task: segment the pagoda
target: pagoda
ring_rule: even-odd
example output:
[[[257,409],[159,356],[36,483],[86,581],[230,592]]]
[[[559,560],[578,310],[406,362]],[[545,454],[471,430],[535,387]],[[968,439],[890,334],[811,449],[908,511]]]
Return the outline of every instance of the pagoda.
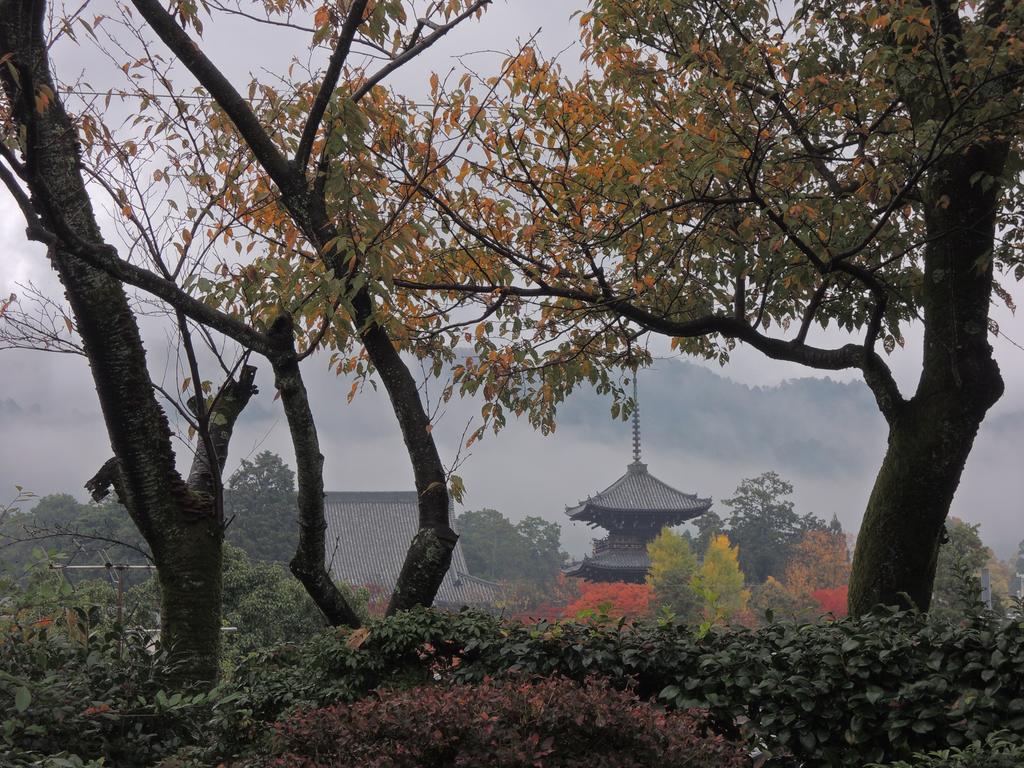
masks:
[[[566,507],[566,514],[574,521],[584,522],[593,527],[608,530],[608,536],[594,541],[593,554],[564,568],[565,575],[597,582],[644,582],[650,563],[646,545],[666,526],[675,526],[699,516],[711,508],[711,499],[681,492],[651,475],[641,460],[639,409],[634,381],[633,444],[633,462],[628,465],[626,473],[604,490],[572,507]]]

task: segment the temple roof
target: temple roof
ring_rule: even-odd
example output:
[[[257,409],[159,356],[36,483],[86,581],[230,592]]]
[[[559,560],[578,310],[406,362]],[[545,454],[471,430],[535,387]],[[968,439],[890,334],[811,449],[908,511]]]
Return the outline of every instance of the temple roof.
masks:
[[[585,558],[563,568],[563,572],[568,576],[600,581],[643,581],[650,564],[649,556],[645,549],[618,550],[612,549]]]
[[[566,507],[566,513],[571,519],[593,523],[609,514],[628,514],[654,516],[668,524],[676,524],[700,515],[711,507],[711,499],[681,492],[656,478],[648,472],[646,465],[638,460],[628,465],[626,473],[606,489],[573,507]]]
[[[326,540],[327,566],[333,578],[355,585],[377,585],[390,593],[396,583],[410,543],[418,529],[418,508],[416,491],[406,492],[329,492],[325,494]],[[451,565],[437,593],[435,604],[457,607],[493,603],[500,595],[500,586],[469,574],[461,545],[458,541],[453,552]]]

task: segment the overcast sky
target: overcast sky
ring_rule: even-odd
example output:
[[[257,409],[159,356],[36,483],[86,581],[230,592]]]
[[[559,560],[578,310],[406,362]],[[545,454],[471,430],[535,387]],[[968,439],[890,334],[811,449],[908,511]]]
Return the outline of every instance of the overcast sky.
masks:
[[[15,483],[39,493],[69,492],[84,500],[82,485],[111,453],[84,358],[36,352],[0,351],[0,496],[13,496]],[[475,446],[458,471],[467,482],[469,508],[495,507],[515,518],[534,513],[565,524],[563,507],[605,487],[622,472],[630,457],[627,426],[599,430],[577,420],[544,437],[519,423]],[[1024,484],[1019,469],[1020,427],[1024,422],[1024,351],[1011,341],[1024,344],[1024,324],[1002,309],[995,314],[1005,335],[992,341],[1007,384],[1006,394],[984,423],[953,513],[982,525],[983,536],[1005,557],[1024,535]],[[396,425],[382,394],[368,391],[346,405],[347,384],[327,372],[325,360],[314,358],[305,367],[326,458],[325,477],[328,490],[395,490],[412,488],[412,475]],[[431,69],[443,73],[456,65],[453,55],[478,50],[482,66],[541,28],[538,43],[549,54],[573,45],[579,24],[568,17],[579,4],[554,0],[498,1],[478,24],[464,25],[414,66],[401,71],[392,84],[410,93],[422,93]],[[818,430],[825,442],[847,442],[861,459],[854,471],[839,475],[790,466],[799,508],[827,516],[836,511],[848,530],[856,530],[885,443],[881,417],[866,403],[863,432],[832,433],[836,424],[818,414],[814,425],[801,424],[802,433]],[[662,433],[646,443],[645,458],[654,473],[679,489],[720,499],[728,495],[740,479],[788,463],[752,454],[731,458]],[[23,223],[6,193],[0,193],[0,296],[19,291],[15,284],[33,281],[56,297],[60,290],[40,249],[25,242]],[[206,32],[213,58],[243,86],[248,68],[284,66],[290,54],[288,33],[248,28],[241,48],[237,31],[229,24]],[[246,412],[232,444],[230,467],[257,450],[272,449],[291,461],[291,447],[266,364],[257,378],[263,391]],[[714,371],[743,384],[772,387],[789,378],[819,376],[808,368],[768,360],[754,351],[739,349],[728,368]],[[435,431],[446,461],[452,461],[467,418],[480,404],[454,406]],[[905,393],[911,394],[920,362],[920,328],[909,329],[907,348],[893,356],[892,367]],[[104,68],[92,55],[64,44],[58,51],[59,74],[66,80]],[[172,362],[163,325],[156,321],[143,323],[154,376],[159,378]],[[578,555],[586,547],[590,533],[565,527],[566,544]],[[684,411],[707,405],[688,402],[685,391],[673,402],[659,407]],[[744,426],[722,415],[723,430],[735,431],[742,442]],[[586,419],[610,419],[605,409],[585,408]],[[796,408],[785,417],[794,424],[807,416]],[[666,414],[644,409],[645,419],[664,419]],[[856,381],[855,374],[833,374],[833,380]],[[843,341],[826,333],[819,335],[820,343]],[[570,47],[562,58],[569,67],[575,55]]]

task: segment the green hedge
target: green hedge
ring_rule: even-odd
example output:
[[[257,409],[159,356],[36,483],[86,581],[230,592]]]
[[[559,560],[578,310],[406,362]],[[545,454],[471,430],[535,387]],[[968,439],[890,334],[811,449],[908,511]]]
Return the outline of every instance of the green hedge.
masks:
[[[1019,621],[1000,627],[982,618],[964,627],[938,626],[919,615],[898,612],[819,625],[776,624],[757,630],[716,631],[699,638],[689,629],[669,622],[642,624],[505,624],[494,618],[467,612],[453,616],[416,610],[371,625],[368,631],[327,633],[300,647],[285,647],[252,656],[243,663],[215,718],[223,739],[256,739],[263,726],[294,705],[314,707],[358,699],[379,685],[409,685],[437,681],[470,682],[509,675],[562,676],[580,681],[598,673],[620,687],[633,686],[639,695],[673,707],[707,709],[718,731],[781,759],[817,765],[850,766],[906,758],[915,753],[966,745],[1002,728],[1024,733],[1024,626]]]
[[[866,768],[1019,768],[1024,765],[1024,748],[1018,746],[1019,736],[1000,733],[988,738],[985,742],[976,742],[963,749],[954,748],[916,755],[908,761],[900,761],[883,765],[875,764]]]
[[[0,644],[0,765],[29,765],[42,756],[65,752],[123,767],[147,765],[183,747],[195,747],[208,760],[266,748],[275,723],[294,712],[359,700],[380,687],[481,683],[484,679],[564,677],[579,683],[598,675],[614,686],[675,709],[706,709],[713,729],[751,750],[768,751],[774,764],[846,766],[909,759],[915,754],[963,747],[1004,729],[1016,744],[1024,733],[1024,625],[1019,621],[1001,626],[980,617],[961,627],[939,626],[916,614],[896,613],[819,625],[776,624],[757,630],[713,631],[702,637],[675,623],[521,625],[470,612],[453,615],[421,610],[370,623],[364,631],[328,631],[300,645],[284,645],[246,657],[227,681],[210,695],[168,693],[166,663],[147,649],[143,638],[126,638],[121,661],[121,638],[101,632],[83,632],[75,642],[46,628],[9,627]]]

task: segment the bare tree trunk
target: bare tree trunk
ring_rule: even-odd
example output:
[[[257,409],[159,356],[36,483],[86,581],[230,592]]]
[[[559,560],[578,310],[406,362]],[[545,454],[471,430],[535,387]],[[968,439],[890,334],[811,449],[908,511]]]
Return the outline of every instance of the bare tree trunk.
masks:
[[[323,465],[316,428],[301,375],[295,350],[293,319],[286,313],[281,313],[274,320],[268,334],[274,349],[272,360],[275,376],[275,384],[280,394],[291,434],[297,466],[299,522],[299,541],[296,552],[290,563],[290,570],[302,584],[330,624],[358,627],[361,623],[356,613],[333,582],[326,566]]]
[[[431,605],[450,566],[452,554],[458,538],[450,526],[447,478],[414,377],[384,330],[373,318],[370,298],[363,289],[353,300],[357,321],[360,325],[360,337],[389,394],[413,468],[419,508],[419,528],[410,545],[387,610],[387,615],[416,606]]]

